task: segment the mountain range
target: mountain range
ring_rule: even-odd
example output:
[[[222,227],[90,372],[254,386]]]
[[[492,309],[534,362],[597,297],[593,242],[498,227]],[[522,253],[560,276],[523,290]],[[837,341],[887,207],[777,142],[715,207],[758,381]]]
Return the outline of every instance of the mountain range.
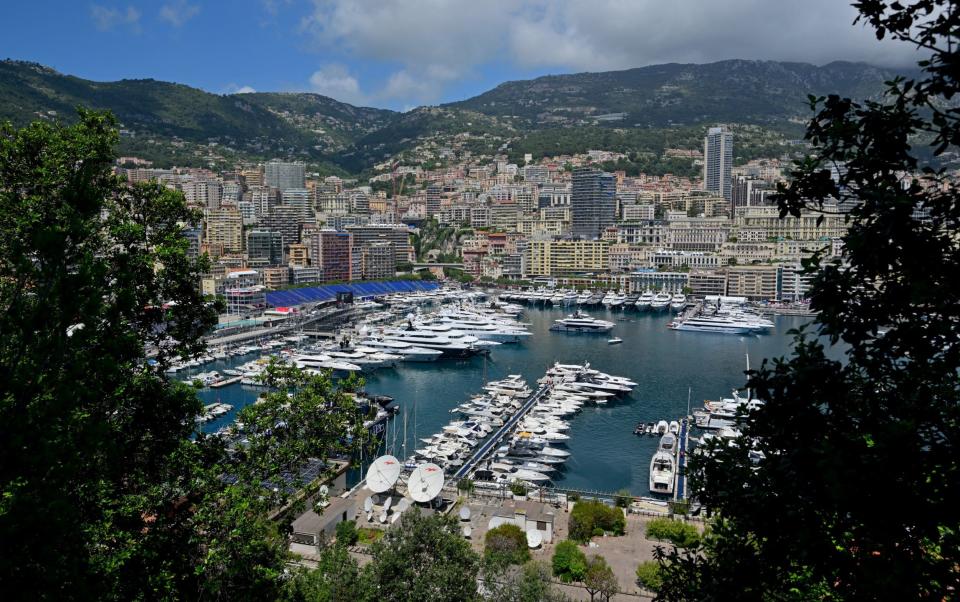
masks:
[[[71,120],[77,105],[111,110],[123,126],[121,151],[164,163],[206,164],[214,157],[224,161],[276,157],[299,158],[328,169],[356,173],[427,142],[443,145],[458,139],[458,145],[477,152],[493,152],[510,146],[538,154],[555,151],[562,132],[568,132],[565,148],[579,139],[594,141],[616,135],[626,141],[650,138],[650,132],[664,132],[663,139],[697,140],[704,126],[720,122],[759,126],[765,131],[797,137],[808,114],[807,95],[838,94],[855,98],[879,97],[895,71],[860,63],[836,62],[821,66],[785,62],[730,60],[707,64],[666,64],[619,71],[557,75],[507,82],[472,98],[437,106],[421,107],[405,112],[354,106],[318,94],[302,92],[218,95],[184,85],[147,79],[96,82],[68,75],[35,63],[7,60],[0,63],[0,118],[21,126],[38,118]]]

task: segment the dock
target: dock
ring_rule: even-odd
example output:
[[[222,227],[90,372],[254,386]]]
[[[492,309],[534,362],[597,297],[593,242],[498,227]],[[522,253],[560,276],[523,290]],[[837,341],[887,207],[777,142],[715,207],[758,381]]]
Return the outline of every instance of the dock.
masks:
[[[678,437],[677,454],[677,476],[676,485],[674,489],[674,500],[685,500],[689,494],[686,485],[686,471],[690,421],[689,417],[685,417],[680,422],[680,428]]]
[[[522,419],[552,388],[552,384],[545,384],[540,386],[504,424],[484,441],[454,474],[452,478],[457,480],[470,474],[502,441]]]
[[[243,377],[240,376],[233,377],[214,382],[209,385],[212,388],[218,388],[237,383],[241,381]]]

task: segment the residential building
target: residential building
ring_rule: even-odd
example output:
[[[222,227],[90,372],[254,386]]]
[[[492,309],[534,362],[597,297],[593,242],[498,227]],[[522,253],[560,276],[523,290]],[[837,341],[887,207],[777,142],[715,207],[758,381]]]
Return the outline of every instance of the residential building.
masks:
[[[264,184],[269,187],[277,188],[282,192],[288,189],[301,189],[305,188],[305,166],[303,162],[285,162],[277,160],[271,160],[264,165]]]
[[[336,281],[346,281],[351,280],[353,261],[353,236],[348,232],[342,232],[326,229],[318,232],[315,238],[318,247],[315,254],[316,259],[315,266],[321,269],[321,281],[325,282]]]
[[[771,301],[779,299],[780,281],[780,268],[776,265],[748,265],[744,266],[731,266],[726,269],[727,281],[727,295],[745,297],[753,301]]]
[[[613,175],[589,168],[577,168],[573,174],[570,206],[571,210],[571,235],[588,240],[595,240],[599,238],[602,231],[615,223],[615,181]]]
[[[280,265],[283,261],[283,239],[281,233],[267,230],[252,230],[247,233],[246,239],[247,245],[247,255],[250,260],[254,260],[258,259],[265,260],[268,265]]]
[[[592,271],[606,271],[608,267],[608,259],[607,255],[609,245],[606,241],[590,240],[532,240],[528,242],[528,249],[529,259],[527,267],[527,275],[534,276],[547,276]]]
[[[230,253],[239,253],[243,251],[242,244],[242,235],[243,221],[240,213],[236,208],[228,207],[227,208],[207,209],[205,213],[205,242],[211,245],[222,245],[223,252]]]
[[[362,271],[364,279],[369,280],[387,279],[392,278],[396,275],[396,256],[391,243],[387,242],[376,242],[364,247],[362,251],[363,263]]]
[[[727,291],[727,278],[725,273],[721,271],[691,271],[688,275],[688,288],[692,297],[703,298],[707,296],[726,295]]]
[[[709,129],[704,141],[704,165],[703,178],[705,190],[721,196],[729,202],[731,198],[731,170],[733,162],[733,134],[724,127],[714,127]]]

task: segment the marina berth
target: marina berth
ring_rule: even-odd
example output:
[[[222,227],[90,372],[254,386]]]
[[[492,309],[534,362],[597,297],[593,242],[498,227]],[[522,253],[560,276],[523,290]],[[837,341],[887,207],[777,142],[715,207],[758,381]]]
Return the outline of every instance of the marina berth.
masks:
[[[672,296],[669,294],[661,292],[656,294],[650,302],[650,310],[659,311],[667,309],[671,305]]]

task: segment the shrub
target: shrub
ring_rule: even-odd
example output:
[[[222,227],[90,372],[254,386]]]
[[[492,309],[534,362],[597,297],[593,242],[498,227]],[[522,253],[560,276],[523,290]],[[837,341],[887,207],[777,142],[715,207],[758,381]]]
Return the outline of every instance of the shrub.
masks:
[[[527,487],[521,482],[515,479],[510,485],[510,491],[516,496],[525,496],[527,493]]]
[[[597,501],[578,501],[571,512],[569,523],[570,538],[583,543],[587,542],[594,535],[602,535],[608,532],[614,535],[623,535],[625,531],[625,518],[621,509],[609,506]]]
[[[485,536],[485,545],[484,554],[487,559],[501,565],[512,564],[521,565],[530,559],[530,555],[525,533],[519,526],[512,524],[503,524],[487,532]]]
[[[474,482],[469,478],[465,477],[458,480],[457,485],[457,490],[467,493],[472,493],[474,490]]]
[[[585,555],[580,549],[575,541],[571,540],[565,540],[557,544],[552,560],[552,568],[554,576],[559,577],[563,582],[580,581],[584,578],[587,566],[587,560]]]
[[[353,520],[349,520],[338,523],[335,530],[337,542],[347,546],[355,544],[359,538],[359,534],[357,530],[356,524]]]
[[[692,525],[683,522],[665,518],[659,518],[650,521],[647,525],[646,530],[646,537],[649,539],[663,540],[668,541],[679,547],[689,547],[697,544],[700,540],[700,535],[697,529]]]
[[[658,592],[662,584],[662,577],[658,561],[646,561],[639,564],[636,570],[637,581],[640,586],[652,592]]]
[[[614,498],[616,507],[625,508],[629,507],[633,500],[632,494],[626,489],[621,489],[623,490],[618,491]]]
[[[581,499],[579,493],[575,492],[572,492],[567,494],[567,500],[570,502],[576,502],[580,500]]]

